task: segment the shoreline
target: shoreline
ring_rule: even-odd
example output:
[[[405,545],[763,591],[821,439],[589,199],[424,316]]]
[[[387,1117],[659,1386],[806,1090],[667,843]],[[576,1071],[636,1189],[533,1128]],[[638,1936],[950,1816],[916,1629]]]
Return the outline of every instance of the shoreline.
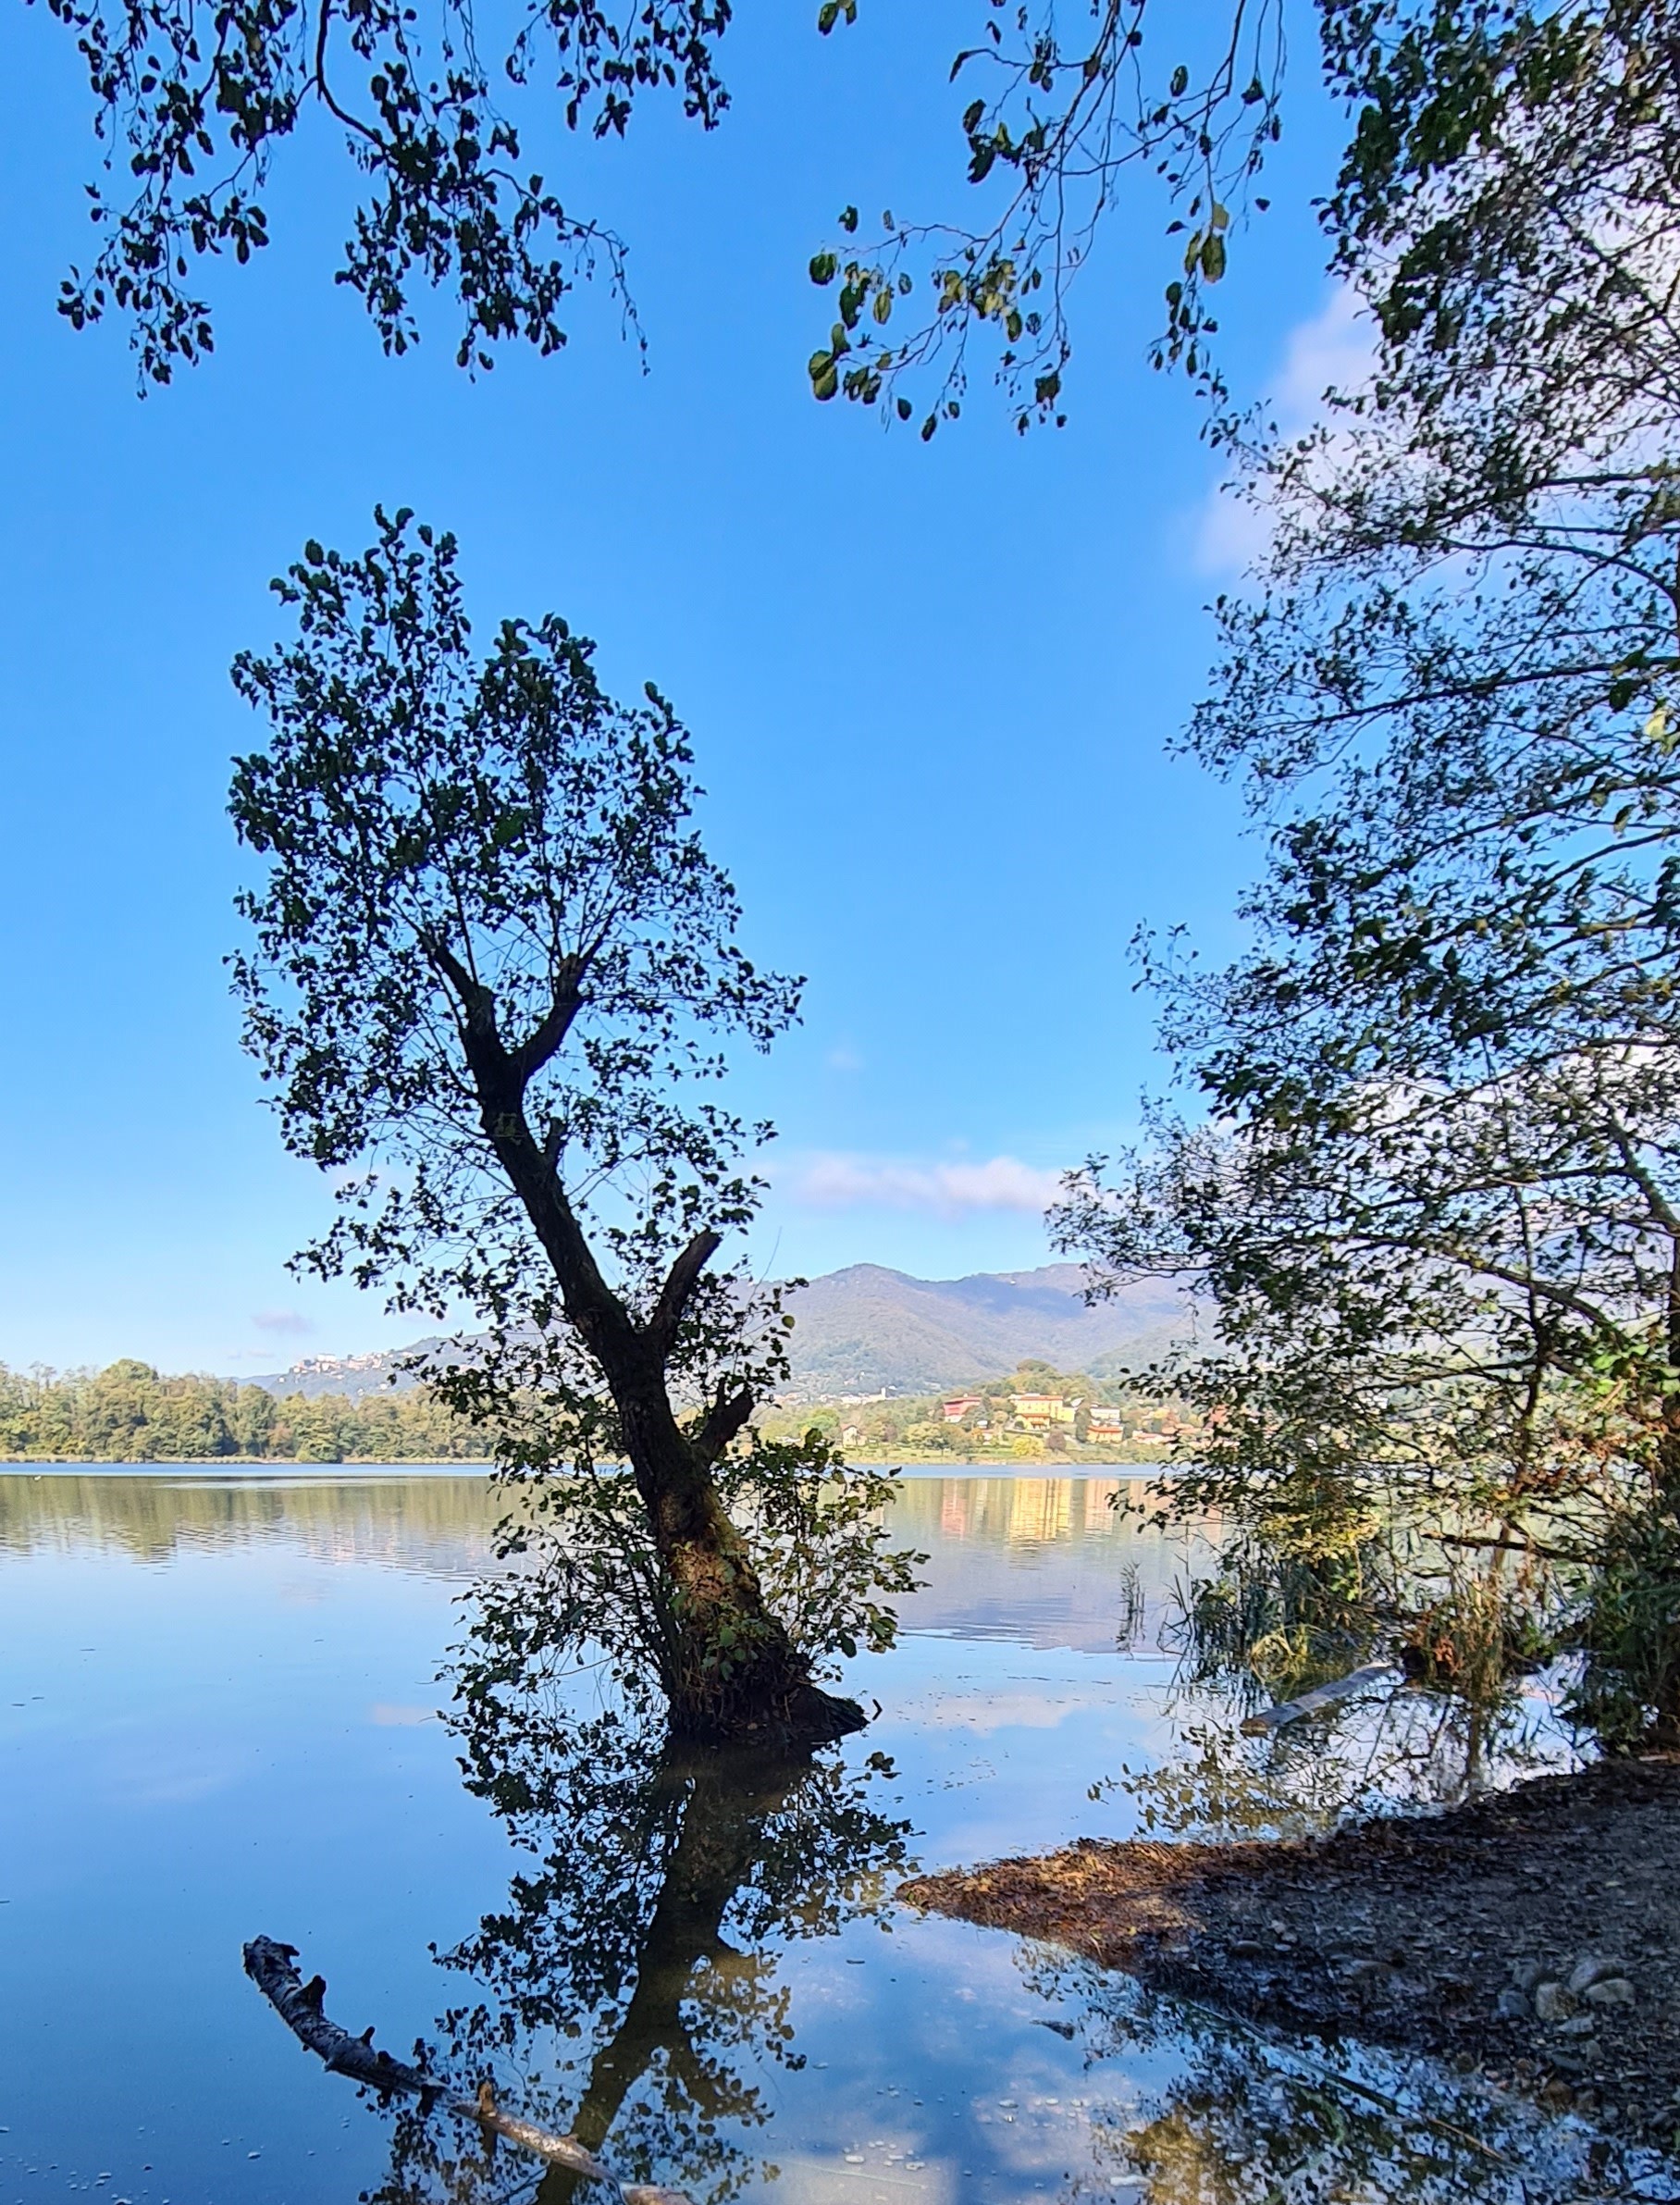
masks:
[[[146,1472],[156,1470],[194,1470],[204,1473],[248,1474],[284,1471],[327,1474],[343,1470],[377,1470],[392,1474],[429,1471],[488,1478],[493,1467],[488,1457],[391,1459],[388,1457],[352,1457],[318,1461],[284,1456],[219,1456],[120,1458],[55,1456],[0,1457],[0,1474],[18,1471]],[[883,1457],[880,1463],[859,1456],[846,1458],[863,1467],[894,1467],[908,1475],[983,1473],[1015,1477],[1073,1479],[1121,1472],[1136,1473],[1136,1480],[1170,1474],[1175,1466],[1146,1462],[1097,1461],[1062,1462],[1047,1459],[1043,1463],[929,1456]]]
[[[1680,1753],[1600,1762],[1570,1774],[1543,1776],[1435,1815],[1382,1818],[1302,1842],[1164,1843],[1154,1840],[1081,1840],[1057,1852],[908,1879],[897,1896],[918,1909],[1060,1945],[1156,1989],[1302,2036],[1353,2039],[1438,2058],[1557,2111],[1572,2109],[1626,2137],[1680,2153]]]

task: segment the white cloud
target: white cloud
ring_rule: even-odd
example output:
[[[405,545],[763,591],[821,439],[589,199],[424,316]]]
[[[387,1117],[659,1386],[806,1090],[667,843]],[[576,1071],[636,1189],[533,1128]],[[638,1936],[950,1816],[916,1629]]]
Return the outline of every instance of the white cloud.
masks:
[[[254,1313],[252,1321],[259,1331],[271,1335],[297,1337],[313,1333],[316,1328],[313,1320],[297,1311],[287,1309],[268,1309]]]
[[[1375,327],[1353,290],[1344,285],[1336,287],[1318,314],[1296,327],[1288,339],[1283,365],[1267,389],[1265,401],[1279,432],[1287,439],[1300,437],[1323,418],[1325,394],[1331,387],[1345,392],[1356,389],[1368,378],[1375,357]],[[1203,506],[1195,530],[1194,561],[1202,573],[1227,575],[1250,569],[1266,551],[1271,533],[1266,510],[1239,496],[1226,483],[1211,492]]]
[[[1353,390],[1367,378],[1375,359],[1375,326],[1354,291],[1345,284],[1335,287],[1319,314],[1299,326],[1291,334],[1283,368],[1268,393],[1281,427],[1298,432],[1318,418],[1328,389]]]
[[[823,1152],[807,1158],[777,1179],[795,1198],[816,1208],[884,1208],[929,1211],[948,1217],[977,1211],[1043,1212],[1060,1192],[1059,1176],[1005,1155],[976,1162],[919,1162],[841,1152]]]

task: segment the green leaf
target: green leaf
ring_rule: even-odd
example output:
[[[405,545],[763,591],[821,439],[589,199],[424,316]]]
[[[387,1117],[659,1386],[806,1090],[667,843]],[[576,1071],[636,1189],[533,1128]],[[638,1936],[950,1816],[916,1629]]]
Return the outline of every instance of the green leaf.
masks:
[[[837,272],[837,258],[832,252],[822,251],[813,255],[809,265],[810,279],[819,286],[825,286],[833,281]]]

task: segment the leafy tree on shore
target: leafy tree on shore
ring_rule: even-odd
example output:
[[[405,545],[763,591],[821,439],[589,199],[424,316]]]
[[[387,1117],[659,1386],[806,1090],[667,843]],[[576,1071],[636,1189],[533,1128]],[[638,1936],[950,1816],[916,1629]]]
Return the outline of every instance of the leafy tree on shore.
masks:
[[[1243,774],[1274,830],[1270,870],[1249,905],[1257,948],[1218,974],[1156,949],[1167,1041],[1193,1077],[1200,1111],[1157,1113],[1153,1147],[1074,1185],[1062,1232],[1125,1273],[1172,1271],[1205,1282],[1218,1308],[1219,1351],[1182,1380],[1211,1417],[1207,1476],[1185,1488],[1291,1522],[1363,1507],[1373,1487],[1400,1496],[1420,1522],[1537,1579],[1560,1567],[1585,1587],[1574,1633],[1588,1657],[1578,1704],[1615,1739],[1680,1714],[1680,417],[1671,279],[1680,215],[1680,144],[1672,127],[1667,10],[1599,6],[1537,21],[1513,12],[1442,10],[1429,34],[1361,54],[1373,104],[1331,214],[1339,264],[1372,306],[1378,344],[1368,383],[1330,396],[1325,424],[1295,441],[1248,440],[1245,489],[1270,537],[1256,592],[1222,601],[1223,661],[1191,741],[1216,771]],[[1461,62],[1473,126],[1430,73],[1445,51]]]
[[[271,724],[269,748],[239,761],[230,805],[242,842],[266,861],[266,877],[241,899],[255,941],[235,962],[250,1047],[274,1087],[287,1146],[340,1177],[340,1220],[303,1259],[319,1273],[387,1287],[393,1307],[445,1318],[467,1308],[489,1333],[433,1381],[444,1401],[491,1432],[502,1468],[535,1495],[516,1542],[545,1567],[491,1601],[526,1655],[603,1642],[631,1678],[657,1677],[678,1730],[707,1737],[833,1738],[864,1718],[813,1682],[815,1661],[892,1637],[885,1595],[908,1584],[908,1559],[884,1550],[879,1475],[848,1472],[823,1442],[757,1442],[749,1420],[787,1368],[779,1296],[712,1260],[753,1214],[760,1190],[742,1160],[770,1132],[743,1122],[714,1097],[732,1039],[763,1049],[796,1017],[798,984],[754,967],[736,944],[737,898],[689,824],[696,793],[687,736],[657,691],[624,708],[601,690],[588,645],[557,618],[504,622],[481,659],[463,609],[454,543],[403,514],[378,516],[377,542],[357,558],[312,547],[276,589],[299,618],[295,643],[235,663],[236,685]]]

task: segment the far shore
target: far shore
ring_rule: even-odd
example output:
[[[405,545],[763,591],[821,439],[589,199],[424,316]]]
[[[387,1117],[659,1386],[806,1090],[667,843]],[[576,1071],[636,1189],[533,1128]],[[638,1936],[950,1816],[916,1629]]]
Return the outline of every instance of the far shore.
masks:
[[[348,1470],[374,1470],[394,1474],[441,1474],[488,1479],[493,1468],[487,1458],[426,1461],[367,1457],[308,1460],[288,1457],[196,1456],[192,1457],[97,1458],[0,1456],[0,1470],[54,1471],[58,1470],[111,1473],[185,1470],[221,1475],[327,1474]],[[1175,1475],[1180,1466],[1161,1462],[1041,1459],[901,1456],[878,1458],[856,1456],[847,1459],[871,1466],[896,1468],[908,1475],[981,1474],[1003,1478],[1076,1479],[1128,1472],[1134,1480]]]

